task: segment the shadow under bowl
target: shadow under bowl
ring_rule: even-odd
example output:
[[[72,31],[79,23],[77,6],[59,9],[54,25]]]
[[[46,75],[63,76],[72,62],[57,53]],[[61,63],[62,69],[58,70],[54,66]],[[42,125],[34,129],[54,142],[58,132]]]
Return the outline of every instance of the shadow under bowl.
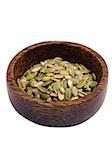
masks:
[[[60,41],[47,41],[49,42],[44,42],[35,44],[26,48],[21,51],[13,58],[8,67],[7,74],[7,85],[9,97],[11,102],[14,107],[21,115],[30,120],[36,123],[43,125],[49,126],[60,127],[71,126],[76,125],[85,121],[95,114],[101,106],[104,100],[106,92],[108,79],[108,71],[107,66],[103,58],[97,53],[91,49],[83,45],[76,43]],[[99,83],[95,90],[91,93],[86,96],[83,97],[73,101],[67,101],[49,102],[49,103],[44,100],[39,99],[30,97],[17,86],[16,82],[17,78],[21,77],[25,71],[31,67],[33,65],[47,59],[57,57],[57,56],[61,57],[65,60],[72,62],[76,62],[81,63],[87,67],[93,72],[96,74],[98,83]]]

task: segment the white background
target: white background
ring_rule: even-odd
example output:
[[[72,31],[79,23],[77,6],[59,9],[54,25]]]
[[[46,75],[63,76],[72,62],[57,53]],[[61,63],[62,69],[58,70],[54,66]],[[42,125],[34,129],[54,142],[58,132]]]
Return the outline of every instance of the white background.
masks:
[[[0,0],[0,150],[23,150],[21,149],[28,150],[34,149],[43,150],[57,150],[61,149],[68,150],[85,150],[93,150],[97,149],[106,150],[112,150],[112,83],[112,18],[112,7],[111,0],[45,0]],[[77,126],[66,128],[56,128],[44,127],[31,122],[21,116],[15,111],[10,102],[7,94],[6,83],[6,72],[8,64],[15,54],[25,47],[35,43],[49,40],[62,40],[67,41],[78,42],[86,45],[92,48],[98,52],[107,62],[110,74],[109,80],[108,91],[103,105],[99,111],[89,120]]]

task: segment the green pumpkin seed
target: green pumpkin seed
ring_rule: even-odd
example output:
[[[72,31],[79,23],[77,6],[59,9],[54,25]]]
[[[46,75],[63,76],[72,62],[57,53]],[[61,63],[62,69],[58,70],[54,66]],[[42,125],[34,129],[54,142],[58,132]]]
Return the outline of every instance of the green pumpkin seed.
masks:
[[[80,80],[76,86],[78,87],[76,88],[81,88],[86,84],[86,80],[85,79],[81,79],[83,80]]]
[[[26,90],[27,84],[28,86],[29,80],[28,82],[24,76],[22,79],[21,77],[21,84],[24,90],[25,88]]]
[[[81,67],[83,71],[83,73],[89,73],[91,71],[84,66],[85,65],[80,64]]]
[[[75,76],[75,78],[77,81],[78,82],[83,79],[83,76],[81,75],[77,75],[79,76]]]
[[[67,100],[71,99],[72,93],[70,88],[66,88],[65,93],[65,97]]]
[[[55,74],[53,73],[46,73],[46,76],[53,76]]]
[[[77,63],[73,64],[75,65],[77,69],[82,70],[82,67]]]
[[[88,74],[85,74],[85,76],[84,74],[82,78],[86,80],[90,79],[89,78]]]
[[[67,87],[67,80],[63,80],[63,85],[62,85],[65,90]]]
[[[69,74],[67,70],[60,70],[60,72],[59,73],[65,76],[68,76]]]
[[[75,78],[71,78],[70,80],[72,81],[73,85],[76,85],[79,81]]]
[[[42,77],[37,76],[36,75],[34,79],[38,81],[42,80]]]
[[[50,97],[50,95],[45,93],[41,93],[40,96],[41,99],[46,100]]]
[[[46,73],[50,73],[54,71],[54,68],[47,68],[43,71]]]
[[[72,93],[76,98],[78,94],[78,91],[76,87],[74,85],[72,88]]]
[[[34,78],[37,74],[37,72],[35,72],[33,73],[27,74],[25,78],[27,79],[25,80],[30,80]]]
[[[60,86],[60,81],[56,81],[58,82],[55,82],[53,86],[53,90],[57,93],[58,90],[59,92]]]
[[[96,81],[91,81],[90,87],[92,88],[97,86],[98,82]]]
[[[82,71],[78,70],[75,70],[75,73],[77,76],[82,75]]]
[[[44,87],[40,86],[37,87],[39,90],[40,91],[44,93],[47,93],[47,89]]]
[[[47,80],[49,81],[44,82],[42,86],[47,86],[53,82],[52,80]]]

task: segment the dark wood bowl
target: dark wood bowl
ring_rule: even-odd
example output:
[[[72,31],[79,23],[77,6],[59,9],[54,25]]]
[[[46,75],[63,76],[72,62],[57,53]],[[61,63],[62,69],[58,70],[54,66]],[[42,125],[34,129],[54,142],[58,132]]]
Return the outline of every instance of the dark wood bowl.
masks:
[[[34,122],[42,125],[51,126],[55,126],[60,127],[76,125],[85,121],[88,119],[98,111],[104,100],[106,92],[108,79],[108,71],[107,66],[103,58],[97,53],[91,49],[83,45],[75,43],[59,41],[47,41],[49,42],[44,42],[35,44],[26,48],[21,51],[13,58],[8,67],[7,74],[7,85],[9,97],[11,102],[14,107],[21,115],[30,120]],[[74,101],[67,101],[51,102],[49,103],[44,100],[36,99],[38,98],[33,98],[29,96],[24,92],[20,90],[16,83],[16,79],[22,76],[24,72],[28,69],[34,64],[46,59],[57,57],[55,56],[59,56],[61,57],[65,60],[72,62],[78,62],[83,64],[89,68],[91,70],[96,73],[97,77],[97,79],[99,83],[95,90],[90,94],[84,97]]]

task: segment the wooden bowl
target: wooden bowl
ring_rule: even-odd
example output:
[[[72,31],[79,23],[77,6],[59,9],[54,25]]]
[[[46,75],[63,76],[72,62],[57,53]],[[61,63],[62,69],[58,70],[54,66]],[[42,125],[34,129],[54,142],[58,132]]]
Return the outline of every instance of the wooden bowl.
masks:
[[[42,125],[59,127],[70,126],[76,125],[85,121],[95,114],[98,110],[102,104],[104,100],[106,92],[108,79],[108,71],[107,66],[103,58],[97,53],[91,49],[83,45],[75,43],[59,41],[47,41],[49,42],[44,42],[35,44],[26,48],[21,51],[13,58],[8,67],[7,74],[7,85],[9,97],[11,102],[14,107],[21,115],[30,120],[34,122]],[[97,79],[99,83],[95,90],[90,94],[82,98],[77,99],[79,100],[69,101],[49,102],[49,103],[44,100],[36,99],[38,98],[33,98],[29,96],[24,92],[20,90],[16,83],[16,79],[22,76],[24,72],[28,69],[34,64],[46,59],[57,57],[55,56],[59,56],[61,57],[65,60],[72,62],[78,62],[83,64],[89,68],[91,70],[96,73],[97,77]]]

